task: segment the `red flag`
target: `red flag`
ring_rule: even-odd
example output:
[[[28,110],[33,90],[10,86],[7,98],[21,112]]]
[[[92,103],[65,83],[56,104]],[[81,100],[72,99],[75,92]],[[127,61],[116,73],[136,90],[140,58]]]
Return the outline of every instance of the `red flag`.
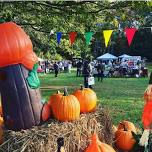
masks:
[[[69,35],[69,39],[72,46],[74,42],[77,35],[77,32],[70,32]]]
[[[130,46],[131,43],[135,33],[137,30],[136,28],[126,28],[125,31],[128,42],[129,46]]]

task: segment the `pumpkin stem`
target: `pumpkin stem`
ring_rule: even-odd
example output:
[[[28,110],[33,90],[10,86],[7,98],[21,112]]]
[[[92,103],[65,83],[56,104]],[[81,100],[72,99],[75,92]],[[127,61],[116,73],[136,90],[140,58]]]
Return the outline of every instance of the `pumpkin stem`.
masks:
[[[149,82],[149,84],[152,84],[152,73],[151,71]]]
[[[124,124],[120,122],[120,123],[123,127],[124,131],[128,131],[125,125],[126,124]]]
[[[62,96],[67,96],[68,94],[67,87],[64,87],[64,95]]]
[[[80,88],[81,86],[80,90],[83,90],[84,88],[84,87],[81,83]]]

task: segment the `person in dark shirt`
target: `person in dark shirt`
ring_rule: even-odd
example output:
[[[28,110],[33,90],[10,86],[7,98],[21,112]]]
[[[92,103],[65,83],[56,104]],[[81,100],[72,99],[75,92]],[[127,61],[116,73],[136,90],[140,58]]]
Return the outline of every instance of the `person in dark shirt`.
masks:
[[[53,66],[54,66],[55,76],[56,77],[57,77],[59,70],[59,65],[55,62]]]
[[[90,62],[89,61],[85,61],[83,67],[83,72],[84,80],[84,84],[85,88],[92,88],[92,86],[88,84],[88,79],[91,75],[91,69]]]
[[[104,66],[100,61],[97,66],[98,77],[98,81],[101,81],[102,83],[103,78]]]
[[[82,62],[80,60],[77,64],[77,72],[76,76],[79,77],[81,76],[82,64]]]

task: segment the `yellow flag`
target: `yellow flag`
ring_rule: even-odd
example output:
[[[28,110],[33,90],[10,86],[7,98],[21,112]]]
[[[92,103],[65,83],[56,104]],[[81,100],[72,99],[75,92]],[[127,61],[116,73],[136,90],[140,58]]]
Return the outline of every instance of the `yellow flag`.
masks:
[[[113,31],[114,30],[104,30],[103,33],[105,41],[105,45],[107,48],[109,40]]]

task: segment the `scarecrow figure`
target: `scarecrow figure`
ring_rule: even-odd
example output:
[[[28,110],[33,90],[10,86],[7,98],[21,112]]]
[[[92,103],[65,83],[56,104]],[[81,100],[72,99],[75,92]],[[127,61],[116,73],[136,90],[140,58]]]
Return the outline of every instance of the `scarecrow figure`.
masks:
[[[37,74],[37,67],[38,67],[37,63],[38,59],[36,55],[33,51],[32,43],[28,35],[24,32],[22,28],[12,22],[7,22],[9,23],[4,23],[0,24],[0,89],[4,119],[4,124],[7,129],[16,130],[26,129],[36,125],[39,125],[41,121],[41,116],[43,105],[41,102],[41,95],[39,89],[39,84],[40,86],[39,80]]]
[[[144,96],[145,103],[142,116],[142,122],[144,127],[144,131],[140,140],[140,144],[141,146],[145,146],[145,148],[148,144],[149,137],[150,131],[151,128],[152,130],[152,73],[151,73],[148,87],[147,88],[145,91]]]

